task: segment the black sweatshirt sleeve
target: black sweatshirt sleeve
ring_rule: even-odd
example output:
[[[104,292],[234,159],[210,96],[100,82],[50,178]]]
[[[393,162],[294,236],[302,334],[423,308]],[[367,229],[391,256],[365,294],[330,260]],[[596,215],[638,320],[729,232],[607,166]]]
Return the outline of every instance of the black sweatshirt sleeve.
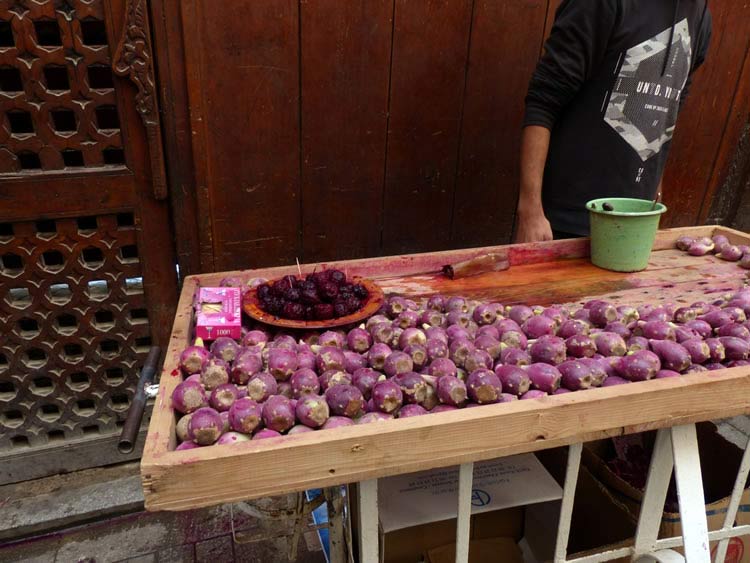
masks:
[[[564,0],[558,9],[553,27],[545,45],[545,51],[532,77],[526,99],[524,126],[537,125],[552,129],[561,112],[602,61],[613,29],[618,17],[618,0]]]
[[[681,94],[680,103],[680,108],[685,103],[692,83],[692,74],[704,63],[709,47],[712,34],[712,17],[710,11],[706,10],[705,16],[702,22],[701,28],[698,33],[698,37],[696,43],[696,51],[692,67]]]

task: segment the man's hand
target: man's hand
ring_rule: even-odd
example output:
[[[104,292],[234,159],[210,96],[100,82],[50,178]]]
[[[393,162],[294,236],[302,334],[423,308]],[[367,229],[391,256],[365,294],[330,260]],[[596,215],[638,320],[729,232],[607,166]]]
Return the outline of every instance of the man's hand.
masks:
[[[540,207],[539,209],[531,211],[523,211],[519,209],[517,216],[516,232],[514,238],[514,243],[540,242],[553,240],[552,227]]]

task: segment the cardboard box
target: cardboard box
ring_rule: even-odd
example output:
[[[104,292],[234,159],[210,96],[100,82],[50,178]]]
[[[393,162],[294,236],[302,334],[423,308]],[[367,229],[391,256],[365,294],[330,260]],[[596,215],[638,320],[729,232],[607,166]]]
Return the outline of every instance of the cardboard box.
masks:
[[[196,306],[196,320],[195,333],[196,337],[206,340],[214,340],[219,337],[223,336],[237,339],[241,338],[241,314],[240,310],[241,300],[240,289],[235,287],[207,287],[199,289]]]
[[[381,534],[380,542],[381,560],[387,563],[416,563],[422,560],[429,550],[445,546],[447,542],[456,542],[456,522],[455,518],[448,520],[428,523]],[[496,538],[500,537],[511,538],[514,542],[521,539],[523,527],[523,507],[518,507],[475,515],[471,516],[471,529],[470,536],[472,540],[479,540]]]
[[[697,425],[698,441],[709,530],[717,530],[722,527],[743,452],[719,434],[715,425],[711,423],[702,423]],[[614,456],[614,445],[612,440],[604,440],[585,445],[583,457],[583,463],[591,472],[595,478],[605,486],[616,500],[626,507],[634,522],[637,522],[643,497],[643,492],[622,479],[611,470],[606,462]],[[732,538],[725,563],[750,563],[750,535],[739,538]],[[665,511],[662,516],[659,538],[665,538],[681,536],[680,512]],[[737,524],[750,524],[750,489],[746,489],[742,498],[737,517]],[[645,444],[652,444],[655,433],[651,432],[644,436]],[[715,552],[717,542],[711,542],[711,551]]]
[[[404,475],[380,480],[379,488],[381,551],[384,561],[390,563],[414,563],[421,560],[428,551],[456,541],[456,529],[458,467],[437,470]],[[560,499],[563,491],[532,453],[475,464],[470,538],[474,540],[497,538],[509,538],[516,542],[522,537],[523,505]]]
[[[628,509],[612,495],[608,488],[601,483],[582,464],[580,468],[576,491],[568,547],[568,558],[579,557],[592,553],[613,549],[631,543],[635,534],[636,522]],[[535,504],[525,508],[524,540],[538,562],[552,561],[558,526],[560,509],[560,501]],[[567,467],[567,448],[557,448],[537,452],[537,456],[548,472],[562,485]]]
[[[491,539],[471,540],[469,547],[469,563],[525,563],[521,551],[513,538],[489,538]],[[427,563],[455,563],[455,543],[428,550],[425,561]]]

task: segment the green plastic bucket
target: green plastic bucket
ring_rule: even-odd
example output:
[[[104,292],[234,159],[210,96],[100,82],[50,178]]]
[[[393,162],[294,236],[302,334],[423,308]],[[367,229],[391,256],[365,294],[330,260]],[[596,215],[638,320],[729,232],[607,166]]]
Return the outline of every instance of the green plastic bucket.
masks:
[[[654,209],[653,201],[627,198],[603,198],[589,201],[586,205],[590,215],[591,241],[591,260],[594,265],[609,270],[621,272],[634,272],[644,270],[647,266],[658,228],[661,215],[667,211],[667,207],[659,202]]]

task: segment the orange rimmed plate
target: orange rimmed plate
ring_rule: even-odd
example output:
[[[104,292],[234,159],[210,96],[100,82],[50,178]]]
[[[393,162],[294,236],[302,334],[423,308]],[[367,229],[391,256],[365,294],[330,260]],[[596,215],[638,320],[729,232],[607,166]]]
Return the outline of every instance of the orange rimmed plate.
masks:
[[[384,294],[381,288],[370,280],[354,276],[349,281],[354,284],[361,284],[366,288],[369,294],[362,307],[356,312],[343,317],[318,321],[294,320],[278,317],[261,309],[257,295],[257,288],[252,288],[243,297],[243,310],[250,318],[265,324],[292,329],[322,329],[343,326],[357,323],[374,315],[381,307],[384,301]]]

